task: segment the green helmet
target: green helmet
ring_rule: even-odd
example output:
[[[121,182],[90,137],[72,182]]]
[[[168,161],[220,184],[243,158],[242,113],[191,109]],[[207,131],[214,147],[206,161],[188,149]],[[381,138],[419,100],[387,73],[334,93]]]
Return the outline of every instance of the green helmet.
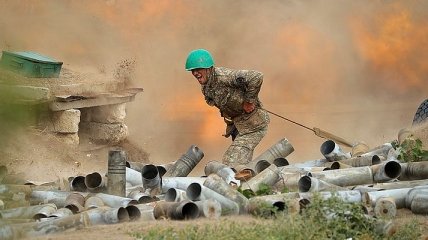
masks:
[[[211,54],[206,50],[204,49],[198,49],[191,51],[188,56],[186,61],[185,68],[188,71],[199,68],[209,68],[213,66],[214,65],[214,61]]]

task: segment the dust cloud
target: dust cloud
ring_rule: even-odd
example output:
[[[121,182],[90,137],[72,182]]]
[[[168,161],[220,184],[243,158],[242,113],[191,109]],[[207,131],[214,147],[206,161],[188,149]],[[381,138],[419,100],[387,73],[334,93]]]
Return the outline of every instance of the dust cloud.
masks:
[[[300,1],[271,0],[267,1],[188,0],[184,1],[154,0],[136,1],[128,0],[60,1],[0,0],[0,50],[29,50],[39,52],[73,65],[112,69],[116,63],[124,59],[133,59],[137,63],[132,86],[144,87],[144,92],[136,96],[136,101],[128,104],[127,119],[131,138],[150,153],[152,162],[163,163],[174,161],[194,143],[206,153],[203,161],[220,160],[231,139],[223,138],[224,124],[217,110],[205,104],[198,84],[184,68],[184,62],[190,49],[204,48],[212,52],[216,65],[239,69],[254,69],[264,72],[264,82],[260,95],[265,108],[312,128],[317,127],[353,141],[366,141],[372,148],[395,138],[399,130],[410,125],[417,107],[427,96],[426,80],[428,65],[425,60],[428,56],[428,4],[424,1],[322,1],[318,0]],[[269,132],[256,149],[255,156],[285,136],[293,145],[296,151],[289,156],[290,163],[321,158],[319,147],[324,141],[307,130],[272,116]]]

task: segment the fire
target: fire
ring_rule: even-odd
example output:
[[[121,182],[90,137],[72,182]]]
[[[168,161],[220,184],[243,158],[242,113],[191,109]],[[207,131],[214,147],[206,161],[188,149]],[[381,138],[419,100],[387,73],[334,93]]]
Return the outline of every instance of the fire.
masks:
[[[404,93],[413,88],[423,87],[424,83],[423,77],[428,74],[428,65],[425,61],[425,56],[421,55],[427,52],[428,48],[426,44],[426,40],[428,36],[428,28],[425,21],[421,21],[413,17],[410,10],[397,4],[371,15],[371,19],[363,19],[356,17],[350,22],[358,52],[363,60],[370,64],[374,73],[378,75],[377,79],[385,82],[391,87],[395,86],[396,90],[401,91]]]

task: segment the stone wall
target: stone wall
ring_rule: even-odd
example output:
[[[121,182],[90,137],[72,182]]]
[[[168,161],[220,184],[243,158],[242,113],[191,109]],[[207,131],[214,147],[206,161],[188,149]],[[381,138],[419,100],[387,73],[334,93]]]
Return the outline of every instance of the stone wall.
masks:
[[[119,104],[115,104],[77,109],[72,109],[61,111],[53,111],[48,118],[43,121],[46,121],[47,130],[52,133],[63,142],[76,145],[79,145],[79,136],[87,136],[89,141],[99,144],[116,144],[121,142],[127,138],[129,134],[128,128],[125,123],[126,113],[126,103]]]

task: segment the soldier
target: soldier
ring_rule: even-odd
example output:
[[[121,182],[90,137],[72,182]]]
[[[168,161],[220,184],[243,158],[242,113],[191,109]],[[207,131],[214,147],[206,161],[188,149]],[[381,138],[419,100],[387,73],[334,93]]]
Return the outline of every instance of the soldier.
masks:
[[[222,159],[223,163],[233,167],[246,164],[252,160],[254,149],[266,134],[270,120],[266,111],[264,110],[258,96],[263,80],[263,73],[252,70],[234,70],[222,67],[215,67],[213,58],[207,50],[201,49],[190,51],[186,61],[185,69],[191,72],[201,85],[202,92],[208,105],[217,107],[226,124],[226,132],[223,136],[228,137],[232,136],[232,143],[224,154]]]

